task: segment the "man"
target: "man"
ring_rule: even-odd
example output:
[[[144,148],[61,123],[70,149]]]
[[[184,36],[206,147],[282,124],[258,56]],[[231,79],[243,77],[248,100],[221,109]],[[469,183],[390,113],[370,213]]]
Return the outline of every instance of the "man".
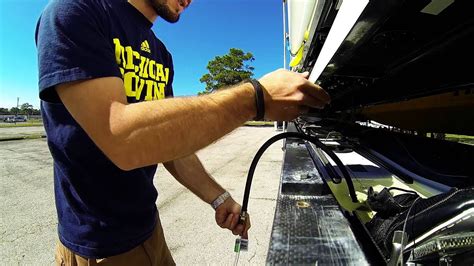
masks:
[[[271,120],[290,120],[311,108],[322,108],[329,100],[329,96],[319,87],[305,80],[307,75],[280,70],[271,73],[256,81],[246,83],[205,96],[173,99],[172,83],[174,75],[171,55],[150,29],[157,16],[171,22],[177,22],[181,13],[192,0],[53,0],[45,9],[38,23],[36,35],[39,63],[39,85],[43,119],[54,164],[55,197],[58,216],[59,243],[56,252],[56,263],[70,265],[100,264],[123,265],[170,265],[174,263],[165,241],[156,206],[157,191],[152,185],[157,163],[163,163],[166,169],[181,183],[202,199],[216,207],[216,224],[246,238],[250,220],[244,225],[238,224],[239,206],[217,182],[208,175],[194,152],[217,140],[257,114]]]

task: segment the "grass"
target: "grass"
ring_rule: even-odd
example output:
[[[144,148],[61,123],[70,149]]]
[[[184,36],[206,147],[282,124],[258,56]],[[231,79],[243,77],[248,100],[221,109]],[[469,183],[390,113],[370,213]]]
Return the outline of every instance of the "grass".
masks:
[[[2,123],[0,124],[0,128],[8,128],[23,127],[43,126],[42,120],[29,120],[26,122],[8,123]]]
[[[457,142],[470,145],[474,145],[474,136],[462,135],[450,134],[446,134],[445,136],[446,140],[453,141],[453,142]]]
[[[272,121],[248,121],[243,125],[248,126],[274,126],[274,122]]]
[[[0,137],[0,142],[4,141],[21,140],[38,139],[42,138],[46,138],[46,135],[38,134],[30,134],[32,135],[20,136],[16,136]]]

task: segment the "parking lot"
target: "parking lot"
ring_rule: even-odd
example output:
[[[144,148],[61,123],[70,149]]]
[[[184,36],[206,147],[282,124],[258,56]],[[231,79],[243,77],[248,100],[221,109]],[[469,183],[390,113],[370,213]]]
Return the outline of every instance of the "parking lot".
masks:
[[[1,127],[1,125],[6,123],[0,123],[0,141],[4,140],[17,139],[26,138],[30,137],[35,138],[43,136],[45,136],[45,131],[43,127],[43,126],[21,127]]]
[[[56,231],[57,219],[54,205],[52,160],[46,143],[46,138],[0,142],[0,215],[0,265],[51,265],[54,261],[53,255],[55,243],[57,239]],[[220,228],[215,223],[213,209],[201,201],[177,182],[160,166],[155,177],[155,185],[158,189],[159,195],[157,203],[168,243],[177,265],[194,265],[199,264],[228,265],[234,262],[233,246],[235,238],[231,233]],[[236,201],[241,202],[248,168],[253,157],[260,146],[266,140],[277,133],[272,127],[241,127],[217,142],[197,153],[212,176],[232,194]],[[255,174],[249,206],[252,223],[248,252],[241,254],[239,265],[261,265],[265,263],[273,217],[283,153],[280,142],[270,147],[262,158]],[[6,128],[0,128],[0,135],[20,133],[5,132]],[[22,128],[37,134],[41,129]]]

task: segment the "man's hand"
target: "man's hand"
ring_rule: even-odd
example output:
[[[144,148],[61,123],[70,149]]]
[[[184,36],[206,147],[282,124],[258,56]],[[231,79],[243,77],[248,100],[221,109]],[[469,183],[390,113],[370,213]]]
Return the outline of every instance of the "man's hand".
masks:
[[[235,202],[232,198],[228,198],[227,200],[216,209],[215,215],[216,223],[222,228],[226,228],[232,231],[233,234],[242,236],[244,239],[248,239],[248,231],[251,226],[249,214],[248,216],[247,214],[245,226],[241,224],[238,224],[241,207],[238,203]]]
[[[265,118],[269,120],[288,121],[293,119],[298,116],[307,112],[311,108],[316,108],[321,109],[330,102],[330,96],[320,87],[312,83],[307,80],[309,73],[297,73],[282,69],[279,69],[262,77],[259,81],[265,89]]]

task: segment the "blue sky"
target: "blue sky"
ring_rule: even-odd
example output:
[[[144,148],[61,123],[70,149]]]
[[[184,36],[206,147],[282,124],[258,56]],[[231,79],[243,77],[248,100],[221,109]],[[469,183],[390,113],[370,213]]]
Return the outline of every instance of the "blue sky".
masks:
[[[162,20],[158,19],[153,28],[157,37],[162,40],[173,55],[175,69],[174,90],[176,95],[195,95],[199,91],[204,90],[204,86],[198,79],[207,72],[206,67],[207,63],[217,55],[224,55],[231,47],[240,48],[253,53],[256,60],[253,62],[255,77],[259,77],[275,69],[282,67],[283,63],[282,32],[282,0],[194,0],[190,7],[183,13],[179,22],[175,24],[170,24]],[[37,94],[37,67],[36,50],[34,42],[34,32],[37,20],[49,0],[0,0],[0,107],[10,108],[16,105],[16,98],[20,96],[20,104],[27,102],[38,108],[40,103]]]

